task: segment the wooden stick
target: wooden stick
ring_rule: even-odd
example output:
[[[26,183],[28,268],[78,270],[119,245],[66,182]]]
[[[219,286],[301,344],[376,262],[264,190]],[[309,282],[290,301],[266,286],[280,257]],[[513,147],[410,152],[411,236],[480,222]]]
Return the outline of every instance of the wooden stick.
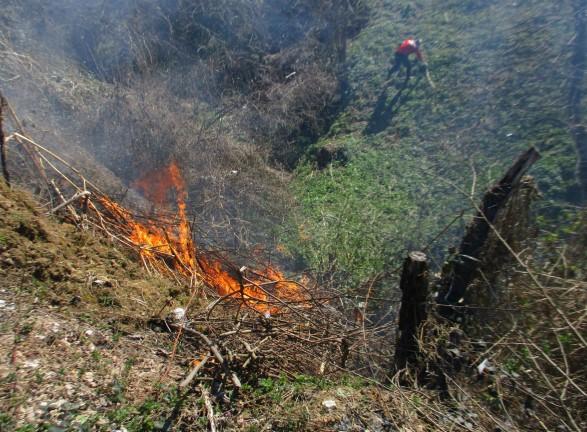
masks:
[[[432,89],[436,89],[436,87],[432,79],[429,71],[427,67],[425,72],[427,80],[429,83]]]
[[[206,409],[211,432],[216,432],[217,428],[215,418],[214,409],[210,397],[208,390],[202,385],[199,386],[203,397]]]
[[[184,380],[180,383],[179,387],[182,388],[187,387],[193,380],[198,373],[203,367],[209,359],[210,357],[207,353],[204,358],[194,367]]]
[[[168,324],[171,329],[178,330],[182,329],[185,333],[197,336],[203,340],[207,344],[209,348],[212,353],[223,367],[228,370],[226,361],[220,352],[218,346],[212,341],[204,334],[198,331],[182,326],[172,324]],[[237,375],[233,371],[229,371],[233,383],[239,390],[242,386],[240,380]]]
[[[61,199],[63,203],[66,203],[67,201],[60,190],[57,186],[54,180],[51,180],[49,183],[53,189],[54,191]],[[65,204],[69,212],[73,218],[76,223],[79,219],[79,217],[71,205]]]
[[[8,110],[9,115],[20,134],[14,133],[16,138],[21,144],[29,156],[35,167],[44,180],[48,183],[48,180],[46,172],[41,160],[40,161],[38,150],[32,148],[27,144],[19,140],[19,136],[26,134],[22,125],[22,124],[14,111],[11,106],[5,98],[4,100],[5,106]]]
[[[10,188],[10,178],[9,173],[7,167],[7,160],[6,149],[7,141],[4,134],[3,127],[3,109],[6,103],[4,98],[0,93],[0,156],[2,168],[3,175],[6,182]]]
[[[20,133],[14,133],[13,135],[15,139],[19,140],[23,140],[37,149],[42,151],[48,154],[64,165],[78,175],[80,178],[82,180],[93,188],[97,192],[105,196],[107,195],[99,189],[97,185],[91,182],[84,177],[79,170],[66,161],[55,153],[32,140],[31,138]],[[48,161],[47,159],[43,157],[44,161]],[[36,152],[40,155],[38,151]],[[62,174],[58,171],[62,175]]]
[[[67,200],[61,204],[50,210],[47,214],[53,214],[62,208],[69,205],[78,199],[88,197],[92,193],[88,191],[84,191],[79,193],[78,193],[73,196],[68,200]]]

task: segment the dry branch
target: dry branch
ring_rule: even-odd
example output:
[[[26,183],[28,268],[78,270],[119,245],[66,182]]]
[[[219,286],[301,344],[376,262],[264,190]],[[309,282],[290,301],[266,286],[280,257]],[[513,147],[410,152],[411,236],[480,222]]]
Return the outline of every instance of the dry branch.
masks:
[[[209,393],[207,389],[202,385],[200,385],[200,389],[203,397],[206,409],[210,427],[210,432],[216,432],[217,430],[216,422],[215,417],[213,405],[211,401]]]
[[[6,149],[7,141],[5,137],[3,126],[3,110],[6,103],[4,98],[0,93],[0,160],[2,168],[3,176],[8,186],[10,186],[10,178],[7,166],[7,158]]]
[[[198,373],[205,365],[209,359],[210,357],[209,355],[205,355],[203,359],[200,361],[198,363],[190,372],[183,381],[179,385],[181,388],[186,387],[190,384]]]
[[[65,201],[59,205],[50,210],[47,214],[53,214],[64,207],[68,206],[77,200],[81,198],[86,198],[91,195],[91,192],[87,191],[83,191],[76,194],[69,199]]]
[[[236,388],[240,389],[242,386],[240,380],[234,371],[229,370],[227,363],[224,357],[221,353],[217,344],[212,341],[209,337],[202,333],[193,329],[182,326],[167,323],[167,326],[176,331],[183,331],[184,333],[199,337],[201,339],[208,345],[210,351],[230,376],[231,380]]]

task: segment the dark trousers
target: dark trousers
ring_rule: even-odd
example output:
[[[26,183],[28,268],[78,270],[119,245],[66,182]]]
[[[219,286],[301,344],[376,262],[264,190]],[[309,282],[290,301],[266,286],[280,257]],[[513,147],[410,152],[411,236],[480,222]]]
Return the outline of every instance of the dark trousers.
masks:
[[[388,73],[387,79],[389,80],[393,74],[399,71],[402,65],[406,67],[407,71],[407,77],[409,78],[411,74],[411,63],[407,55],[395,52],[395,54],[393,66],[391,68]]]

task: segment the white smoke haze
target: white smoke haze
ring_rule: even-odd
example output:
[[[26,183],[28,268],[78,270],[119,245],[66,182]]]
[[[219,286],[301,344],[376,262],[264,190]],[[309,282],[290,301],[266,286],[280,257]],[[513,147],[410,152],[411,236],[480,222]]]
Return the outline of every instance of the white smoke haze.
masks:
[[[332,2],[253,1],[139,0],[135,1],[23,0],[2,0],[0,23],[0,86],[33,137],[59,152],[116,197],[130,199],[136,194],[128,190],[134,180],[175,160],[180,164],[189,187],[189,207],[211,239],[234,247],[259,242],[271,244],[271,227],[284,217],[288,199],[283,186],[288,179],[287,168],[295,163],[297,138],[312,139],[326,126],[323,113],[338,103],[338,56],[334,44]]]

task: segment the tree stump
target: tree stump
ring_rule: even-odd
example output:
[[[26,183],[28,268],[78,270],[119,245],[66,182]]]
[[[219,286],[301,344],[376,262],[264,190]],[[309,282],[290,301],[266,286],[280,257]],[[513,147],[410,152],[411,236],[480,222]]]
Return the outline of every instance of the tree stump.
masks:
[[[404,262],[400,285],[402,293],[402,298],[399,316],[398,333],[394,362],[396,371],[409,367],[417,367],[419,354],[418,330],[427,317],[427,303],[429,286],[427,256],[421,252],[410,252]]]
[[[533,164],[540,159],[540,153],[532,147],[523,153],[519,157],[506,173],[502,179],[498,182],[485,194],[478,213],[469,225],[459,247],[458,252],[447,263],[444,267],[440,281],[440,292],[438,297],[439,313],[447,319],[458,320],[460,315],[453,306],[457,305],[464,298],[467,288],[477,275],[480,261],[480,257],[488,239],[491,227],[495,222],[499,211],[504,207],[515,188],[519,185],[522,178]]]

